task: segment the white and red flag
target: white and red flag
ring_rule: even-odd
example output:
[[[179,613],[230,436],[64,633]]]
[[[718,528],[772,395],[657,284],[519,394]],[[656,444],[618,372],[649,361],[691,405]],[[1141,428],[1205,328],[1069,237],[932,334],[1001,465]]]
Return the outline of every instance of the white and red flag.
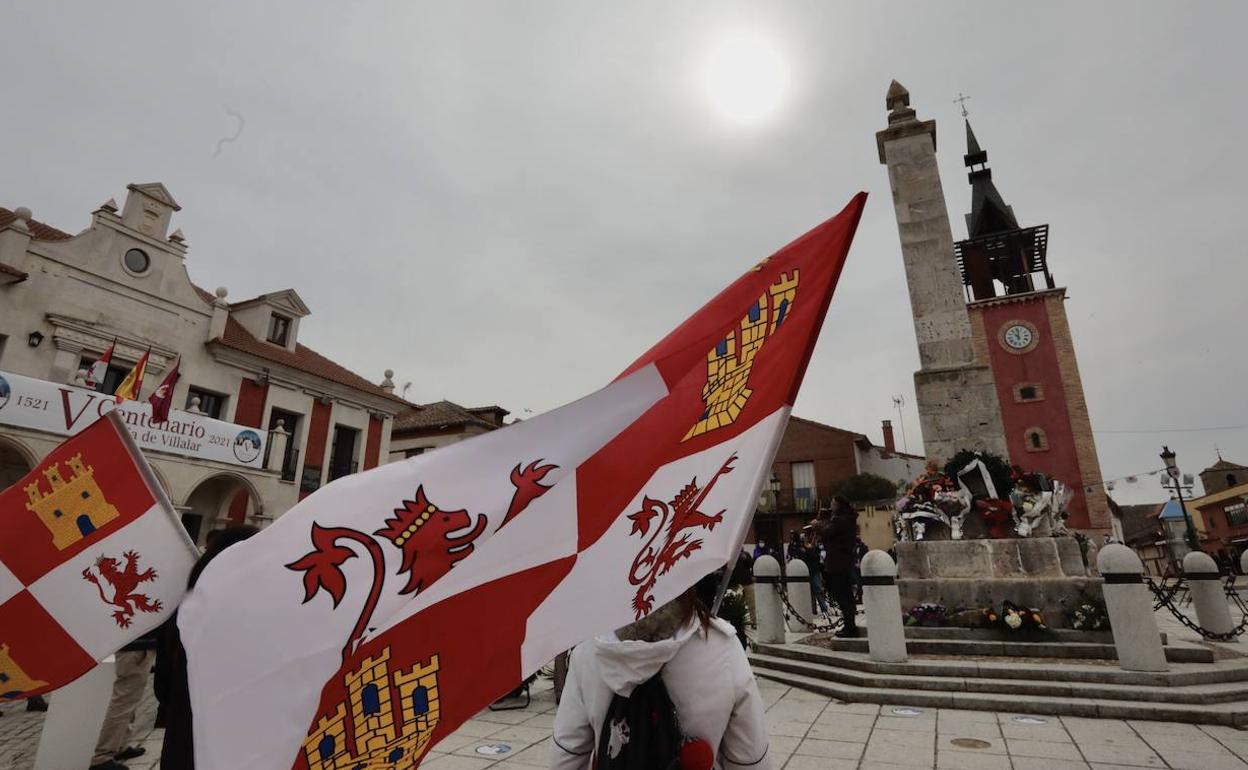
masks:
[[[725,564],[740,548],[864,206],[865,194],[858,194],[844,211],[753,267],[602,389],[572,404],[495,432],[336,481],[298,504],[260,535],[223,552],[201,578],[180,611],[179,626],[188,655],[197,765],[202,770],[249,767],[337,770],[360,767],[413,768],[434,744],[562,651],[593,635],[627,624],[682,593],[698,579]]]
[[[51,452],[32,472],[0,493],[0,701],[16,700],[63,686],[90,670],[97,662],[164,621],[174,611],[185,592],[187,577],[198,554],[119,416],[113,411]]]
[[[151,424],[157,424],[167,422],[169,418],[169,414],[173,400],[173,393],[177,382],[180,378],[180,357],[153,393],[149,396],[148,400],[152,408]]]
[[[110,362],[114,352],[116,342],[115,340],[102,355],[92,364],[88,371],[86,381],[86,385],[91,388],[102,391],[104,382]]]

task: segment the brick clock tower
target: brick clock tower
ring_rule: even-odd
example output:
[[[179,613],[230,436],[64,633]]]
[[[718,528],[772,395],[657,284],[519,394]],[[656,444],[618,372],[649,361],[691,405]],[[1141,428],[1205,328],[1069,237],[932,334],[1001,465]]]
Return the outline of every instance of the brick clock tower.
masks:
[[[1072,337],[1065,311],[1066,288],[1057,287],[1047,265],[1048,225],[1021,226],[993,183],[986,152],[981,149],[968,121],[966,162],[972,191],[971,210],[966,216],[968,238],[954,244],[954,253],[962,276],[976,359],[992,368],[1009,458],[1015,465],[1042,472],[1071,486],[1075,494],[1068,507],[1072,529],[1110,530],[1111,516],[1101,486],[1102,479]]]

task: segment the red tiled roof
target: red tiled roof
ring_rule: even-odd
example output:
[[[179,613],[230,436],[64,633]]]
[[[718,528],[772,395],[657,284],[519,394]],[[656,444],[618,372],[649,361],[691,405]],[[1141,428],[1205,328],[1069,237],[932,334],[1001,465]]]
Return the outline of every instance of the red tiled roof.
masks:
[[[497,424],[473,414],[477,409],[468,409],[453,402],[442,400],[442,401],[421,405],[417,408],[407,410],[396,415],[392,430],[392,435],[406,430],[435,429],[468,425],[492,429],[502,427]],[[499,407],[489,407],[503,411]]]
[[[227,321],[224,333],[217,342],[222,345],[314,375],[333,382],[383,397],[411,407],[410,403],[336,363],[302,344],[297,344],[294,351],[259,340],[244,328],[238,321],[231,317]],[[207,293],[199,290],[201,297]]]
[[[1204,473],[1229,470],[1248,470],[1245,466],[1239,465],[1219,458],[1218,462],[1200,472]]]
[[[790,422],[798,422],[808,424],[819,428],[831,430],[854,436],[856,441],[858,438],[865,439],[864,435],[856,432],[822,423],[817,421],[799,417],[795,415],[790,415]]]
[[[60,241],[75,237],[34,219],[27,221],[33,240]],[[17,218],[15,212],[0,206],[0,228],[8,225]]]

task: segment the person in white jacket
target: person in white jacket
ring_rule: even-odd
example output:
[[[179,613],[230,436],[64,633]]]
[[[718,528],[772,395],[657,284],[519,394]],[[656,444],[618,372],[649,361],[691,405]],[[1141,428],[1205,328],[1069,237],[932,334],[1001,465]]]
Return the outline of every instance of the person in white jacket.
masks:
[[[556,717],[549,766],[552,770],[590,770],[604,719],[614,695],[629,697],[635,688],[659,672],[674,706],[682,731],[688,739],[704,739],[715,752],[715,770],[772,770],[762,699],[746,656],[732,626],[722,619],[710,617],[691,591],[638,622],[577,646],[572,652],[567,681]]]

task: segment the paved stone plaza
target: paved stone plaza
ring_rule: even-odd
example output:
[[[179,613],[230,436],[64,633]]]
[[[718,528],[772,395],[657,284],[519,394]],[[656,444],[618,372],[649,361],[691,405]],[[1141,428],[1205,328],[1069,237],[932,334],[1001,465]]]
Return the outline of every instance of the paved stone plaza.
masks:
[[[1248,732],[1229,728],[1171,723],[1028,716],[1024,714],[928,709],[844,703],[762,680],[759,685],[768,708],[774,767],[789,770],[899,770],[903,768],[935,768],[957,770],[1125,770],[1129,768],[1182,768],[1188,770],[1248,769]],[[441,743],[421,767],[431,770],[544,767],[556,708],[549,680],[538,681],[531,706],[521,711],[483,712]],[[9,706],[0,720],[0,769],[31,770],[43,717]],[[138,742],[149,750],[145,756],[127,764],[137,770],[158,767],[162,731],[153,728],[154,702],[149,693],[138,713]],[[482,755],[506,746],[506,753]]]
[[[846,703],[760,679],[759,684],[767,709],[775,770],[900,770],[904,768],[935,768],[942,770],[1127,770],[1131,768],[1172,768],[1186,770],[1248,769],[1248,730],[1178,723],[1028,715],[1023,697],[1016,712],[994,712]],[[515,768],[546,767],[555,706],[551,680],[539,677],[528,709],[482,713],[437,745],[422,767],[428,770],[473,770],[486,767]],[[6,706],[0,719],[0,770],[32,770],[44,714],[26,712],[20,706]],[[145,770],[158,767],[163,731],[154,728],[155,702],[149,690],[136,716],[136,743],[147,747],[147,755],[127,763],[130,768]],[[1197,644],[1200,638],[1160,611],[1156,616],[1159,627],[1178,643]],[[1248,655],[1248,641],[1213,645],[1225,655]],[[484,754],[505,746],[503,754]],[[793,642],[803,634],[789,634]]]

